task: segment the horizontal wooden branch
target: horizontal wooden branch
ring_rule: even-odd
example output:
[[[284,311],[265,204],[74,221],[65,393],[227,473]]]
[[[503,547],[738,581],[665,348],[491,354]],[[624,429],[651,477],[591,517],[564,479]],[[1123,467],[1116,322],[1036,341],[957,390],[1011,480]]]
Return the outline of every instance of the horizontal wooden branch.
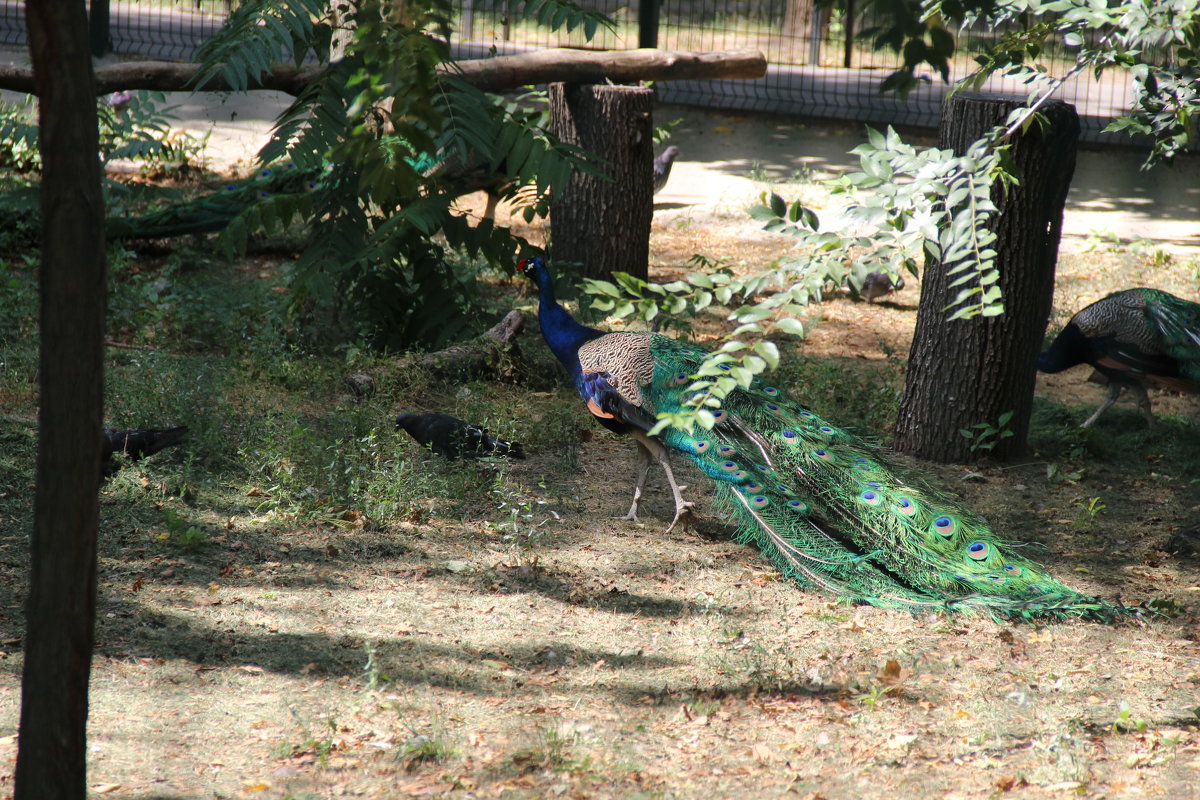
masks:
[[[193,83],[199,72],[198,64],[147,60],[121,62],[97,66],[94,71],[96,94],[102,95],[125,90],[194,91]],[[293,65],[276,65],[250,88],[257,89],[272,89],[296,95],[324,70],[323,66],[306,66],[298,68]],[[0,89],[35,94],[32,71],[28,65],[0,65]],[[231,91],[232,87],[218,74],[199,91]]]
[[[752,79],[762,77],[766,71],[766,58],[759,50],[745,50],[698,53],[643,49],[624,51],[587,51],[567,49],[548,49],[521,54],[448,63],[441,70],[487,91],[500,91],[526,85],[560,81],[581,83],[653,81],[695,79]],[[190,91],[200,68],[196,64],[154,61],[128,61],[95,67],[95,88],[98,95],[124,90]],[[262,76],[251,88],[277,90],[295,96],[325,69],[318,65],[298,67],[280,64]],[[32,70],[28,65],[0,65],[0,89],[35,94]],[[218,74],[198,91],[231,91],[232,87]]]
[[[525,85],[555,82],[582,83],[632,83],[643,81],[710,79],[756,79],[764,76],[768,67],[763,52],[754,49],[700,53],[646,49],[619,51],[587,51],[558,48],[493,58],[469,60],[447,65],[446,71],[455,73],[484,91],[497,91]]]

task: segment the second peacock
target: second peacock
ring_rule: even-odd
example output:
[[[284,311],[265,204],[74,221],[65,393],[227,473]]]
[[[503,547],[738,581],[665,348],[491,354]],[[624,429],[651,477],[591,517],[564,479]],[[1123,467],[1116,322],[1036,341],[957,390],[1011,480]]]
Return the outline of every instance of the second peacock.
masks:
[[[1015,554],[983,521],[897,466],[883,451],[836,427],[761,380],[726,396],[713,430],[687,433],[670,427],[658,436],[648,436],[658,413],[682,410],[705,351],[650,332],[606,332],[581,325],[555,300],[551,277],[541,257],[521,260],[517,269],[532,278],[539,288],[539,323],[547,344],[567,370],[589,411],[607,428],[634,436],[643,460],[628,518],[635,519],[647,472],[653,460],[663,466],[676,506],[674,525],[691,511],[669,467],[668,450],[687,458],[715,483],[717,505],[728,510],[739,540],[754,545],[799,584],[852,601],[911,610],[981,610],[1001,618],[1084,617],[1108,622],[1131,613],[1127,608],[1084,595],[1052,577],[1044,568]]]

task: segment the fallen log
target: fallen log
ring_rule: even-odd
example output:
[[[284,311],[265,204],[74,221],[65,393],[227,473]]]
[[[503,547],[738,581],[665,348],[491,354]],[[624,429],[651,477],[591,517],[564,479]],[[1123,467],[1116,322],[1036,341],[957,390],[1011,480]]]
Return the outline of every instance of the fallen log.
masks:
[[[434,352],[410,355],[399,359],[387,367],[383,373],[372,376],[354,375],[347,378],[347,385],[357,397],[369,396],[378,384],[412,375],[416,370],[441,379],[460,381],[476,378],[513,379],[519,360],[516,338],[524,328],[525,318],[520,310],[512,310],[497,324],[475,339]]]
[[[445,63],[439,68],[443,74],[452,75],[485,91],[501,91],[525,85],[555,82],[587,83],[709,79],[756,79],[766,74],[766,57],[758,50],[719,51],[702,53],[648,49],[620,51],[588,51],[558,48],[513,55]],[[201,88],[193,86],[201,68],[196,64],[147,60],[98,65],[94,70],[96,95],[132,90],[226,92],[236,90],[218,73]],[[277,64],[250,84],[251,89],[277,90],[295,96],[324,71],[325,66]],[[0,89],[36,94],[31,68],[25,64],[0,65]]]

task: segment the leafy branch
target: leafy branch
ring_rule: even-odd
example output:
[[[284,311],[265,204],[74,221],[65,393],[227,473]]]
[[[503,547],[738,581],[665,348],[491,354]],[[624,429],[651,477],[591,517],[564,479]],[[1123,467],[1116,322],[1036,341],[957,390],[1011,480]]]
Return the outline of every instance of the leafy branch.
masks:
[[[995,73],[1041,87],[1051,84],[1045,96],[1055,93],[1067,76],[1054,80],[1044,65],[1060,54],[1075,62],[1071,74],[1087,69],[1097,78],[1113,68],[1130,72],[1134,91],[1130,109],[1105,130],[1152,136],[1152,145],[1145,166],[1169,160],[1198,141],[1196,120],[1200,115],[1200,7],[1194,1],[1110,3],[1077,0],[859,0],[857,11],[880,22],[859,32],[859,38],[871,41],[873,49],[890,49],[901,56],[903,65],[885,78],[880,89],[905,94],[930,79],[919,71],[926,66],[948,83],[951,79],[951,62],[962,41],[989,43],[974,56],[979,69],[959,82],[959,87],[977,87]],[[832,0],[843,7],[847,0]]]
[[[446,69],[454,14],[449,0],[424,0],[398,5],[382,0],[357,0],[332,6],[312,0],[247,0],[203,51],[202,76],[218,75],[234,86],[246,87],[280,58],[315,56],[324,65],[279,118],[271,140],[258,155],[263,164],[293,164],[311,183],[259,197],[226,227],[223,243],[236,249],[244,248],[250,234],[303,219],[315,230],[291,274],[292,311],[306,334],[389,347],[440,346],[480,325],[476,279],[480,262],[509,269],[513,253],[529,247],[519,236],[487,219],[472,222],[454,207],[458,196],[484,187],[521,208],[527,220],[547,213],[551,195],[561,191],[573,170],[596,171],[588,155],[547,134],[545,101],[531,95],[511,101],[482,92]],[[612,23],[570,0],[494,0],[497,9],[538,22],[593,32]]]

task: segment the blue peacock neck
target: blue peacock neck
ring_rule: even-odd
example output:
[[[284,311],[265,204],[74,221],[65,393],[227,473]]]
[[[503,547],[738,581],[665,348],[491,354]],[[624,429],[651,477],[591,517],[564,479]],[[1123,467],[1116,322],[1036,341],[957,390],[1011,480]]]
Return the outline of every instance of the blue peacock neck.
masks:
[[[539,325],[547,345],[568,371],[577,384],[581,376],[581,368],[578,356],[578,350],[584,343],[605,334],[603,332],[580,324],[556,301],[550,276],[544,265],[539,265],[533,272],[539,291]]]
[[[1047,350],[1043,351],[1038,358],[1038,370],[1047,373],[1057,373],[1084,362],[1087,357],[1087,340],[1073,322],[1068,324]]]

